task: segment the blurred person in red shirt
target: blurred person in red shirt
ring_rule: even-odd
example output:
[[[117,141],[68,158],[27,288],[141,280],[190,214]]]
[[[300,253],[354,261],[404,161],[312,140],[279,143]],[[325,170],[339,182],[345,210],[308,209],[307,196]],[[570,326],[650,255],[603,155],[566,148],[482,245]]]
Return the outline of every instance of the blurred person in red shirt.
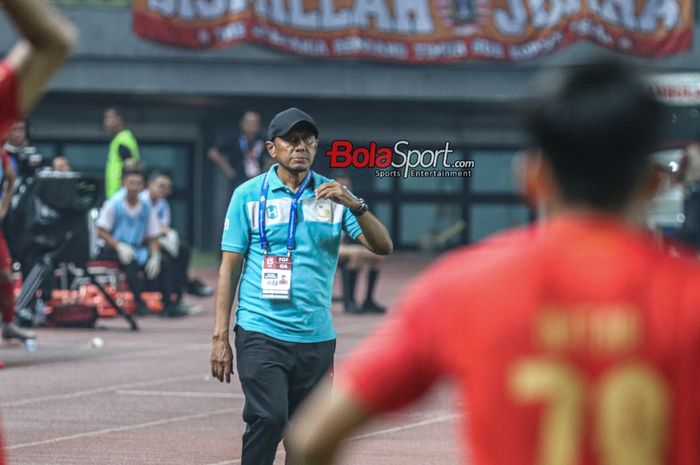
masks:
[[[33,107],[43,93],[49,81],[64,63],[75,43],[77,36],[76,29],[57,9],[49,5],[43,0],[0,0],[6,14],[22,36],[21,40],[15,45],[0,64],[0,136],[4,138],[15,121],[23,118]],[[0,306],[5,307],[11,301],[13,306],[11,274],[7,268],[9,264],[9,257],[0,257]],[[0,465],[4,464],[4,451],[0,440]],[[3,166],[8,166],[3,158]]]
[[[658,178],[649,158],[659,139],[662,111],[635,70],[608,60],[575,68],[546,80],[547,94],[531,104],[526,120],[536,148],[527,154],[522,173],[525,191],[547,216],[529,227],[513,230],[447,255],[410,284],[388,323],[361,345],[336,373],[332,391],[328,385],[316,392],[292,422],[286,438],[291,465],[331,464],[342,439],[378,414],[404,407],[427,393],[439,380],[453,380],[459,392],[458,410],[462,412],[462,437],[475,465],[624,465],[700,464],[700,311],[700,265],[691,258],[670,256],[658,248],[639,223],[639,212],[656,190]]]

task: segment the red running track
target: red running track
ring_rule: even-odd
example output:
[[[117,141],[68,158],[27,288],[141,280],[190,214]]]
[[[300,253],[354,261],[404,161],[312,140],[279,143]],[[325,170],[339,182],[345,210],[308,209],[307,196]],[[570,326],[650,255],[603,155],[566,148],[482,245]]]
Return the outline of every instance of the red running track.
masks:
[[[27,354],[20,346],[0,342],[0,357],[6,364],[0,371],[0,409],[10,465],[118,465],[224,465],[240,463],[241,437],[244,427],[241,417],[243,399],[237,378],[228,385],[209,379],[209,357],[211,330],[213,323],[213,299],[188,299],[190,303],[201,305],[202,313],[179,320],[151,317],[140,319],[141,331],[132,334],[122,319],[99,320],[101,328],[93,330],[38,329],[39,351]],[[462,463],[456,439],[457,416],[451,408],[452,390],[442,388],[415,408],[372,424],[347,444],[341,464],[350,465],[456,465]],[[432,261],[429,256],[400,254],[388,258],[378,286],[378,300],[384,304],[392,304],[410,279]],[[366,335],[382,321],[382,315],[344,315],[338,304],[332,308],[338,333],[337,360],[341,360]],[[202,269],[197,272],[210,284],[215,283],[216,269]],[[105,343],[103,348],[90,348],[89,340],[100,336]],[[281,446],[275,464],[284,464],[284,452]],[[357,295],[364,295],[361,285]]]

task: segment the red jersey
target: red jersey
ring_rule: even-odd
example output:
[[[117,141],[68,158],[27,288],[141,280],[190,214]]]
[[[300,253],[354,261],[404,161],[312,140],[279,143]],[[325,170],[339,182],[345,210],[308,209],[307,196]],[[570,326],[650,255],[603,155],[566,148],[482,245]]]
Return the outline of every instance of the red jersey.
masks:
[[[19,105],[19,94],[18,85],[15,73],[6,61],[0,61],[0,139],[4,140],[13,123],[22,117]]]
[[[469,442],[475,465],[623,465],[700,464],[700,264],[689,259],[669,256],[655,246],[648,234],[601,215],[562,217],[449,254],[411,284],[391,320],[360,347],[338,371],[335,378],[367,408],[378,412],[398,408],[422,395],[438,380],[448,378],[455,382],[468,415],[463,415],[463,438]]]

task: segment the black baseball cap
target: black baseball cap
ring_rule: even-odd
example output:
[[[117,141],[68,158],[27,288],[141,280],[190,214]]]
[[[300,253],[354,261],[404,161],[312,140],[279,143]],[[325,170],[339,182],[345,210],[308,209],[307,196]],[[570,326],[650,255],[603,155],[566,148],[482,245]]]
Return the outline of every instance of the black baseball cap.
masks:
[[[271,121],[268,128],[268,140],[272,141],[275,137],[284,135],[291,131],[293,127],[299,124],[303,124],[310,128],[317,137],[318,135],[318,131],[314,119],[309,115],[296,107],[292,107],[277,114]]]

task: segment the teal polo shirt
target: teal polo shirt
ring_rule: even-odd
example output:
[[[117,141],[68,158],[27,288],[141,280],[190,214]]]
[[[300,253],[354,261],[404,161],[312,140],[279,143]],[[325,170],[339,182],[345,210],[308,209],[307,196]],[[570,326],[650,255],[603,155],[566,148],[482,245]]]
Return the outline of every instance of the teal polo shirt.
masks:
[[[330,179],[314,173],[308,187],[299,199],[296,238],[297,247],[292,256],[291,300],[270,300],[261,298],[261,275],[263,255],[258,226],[258,206],[264,174],[257,176],[240,185],[233,193],[226,217],[221,246],[222,251],[240,253],[245,257],[239,288],[235,323],[246,330],[260,332],[277,339],[289,342],[310,343],[332,340],[336,337],[330,312],[333,282],[337,265],[342,230],[355,240],[362,232],[357,220],[347,208],[328,199],[316,200],[314,189]],[[278,178],[275,164],[268,173],[269,188],[266,211],[266,232],[270,245],[269,254],[286,256],[287,231],[293,194]]]

